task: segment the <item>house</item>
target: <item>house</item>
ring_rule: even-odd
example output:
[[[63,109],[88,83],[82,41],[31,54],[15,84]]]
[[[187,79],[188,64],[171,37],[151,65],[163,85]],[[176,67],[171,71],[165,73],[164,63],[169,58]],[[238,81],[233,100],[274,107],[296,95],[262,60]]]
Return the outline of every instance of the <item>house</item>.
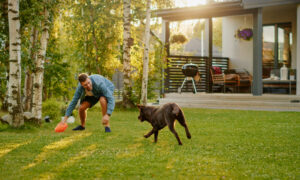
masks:
[[[212,88],[211,76],[209,70],[214,64],[218,64],[223,68],[245,68],[253,77],[251,93],[256,96],[262,96],[264,88],[264,78],[269,78],[271,75],[271,70],[280,68],[285,64],[291,69],[296,69],[296,72],[300,72],[300,0],[234,0],[226,1],[219,2],[212,2],[205,5],[200,5],[195,7],[191,7],[157,10],[153,12],[163,19],[163,31],[162,40],[165,44],[167,48],[169,58],[178,63],[199,62],[199,67],[203,81],[199,88],[207,92],[211,92]],[[182,21],[202,18],[206,21],[208,53],[206,56],[183,56],[170,54],[170,23],[175,22]],[[214,57],[213,52],[213,19],[222,17],[222,57]],[[167,77],[165,81],[166,92],[174,92],[180,84],[179,79],[175,84],[176,78],[171,78],[171,71],[178,73],[178,70],[170,69],[166,69]],[[237,38],[237,30],[251,29],[253,36],[248,41]],[[300,73],[297,73],[294,83],[296,88],[296,95],[300,97]],[[279,85],[284,81],[278,81]],[[291,88],[291,81],[289,85]]]

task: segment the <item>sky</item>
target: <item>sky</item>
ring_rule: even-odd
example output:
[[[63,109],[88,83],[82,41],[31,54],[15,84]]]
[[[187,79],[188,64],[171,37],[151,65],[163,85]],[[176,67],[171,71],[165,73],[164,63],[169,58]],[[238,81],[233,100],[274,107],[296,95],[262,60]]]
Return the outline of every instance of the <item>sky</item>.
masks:
[[[175,0],[175,6],[177,7],[181,7],[194,6],[206,4],[206,0]]]

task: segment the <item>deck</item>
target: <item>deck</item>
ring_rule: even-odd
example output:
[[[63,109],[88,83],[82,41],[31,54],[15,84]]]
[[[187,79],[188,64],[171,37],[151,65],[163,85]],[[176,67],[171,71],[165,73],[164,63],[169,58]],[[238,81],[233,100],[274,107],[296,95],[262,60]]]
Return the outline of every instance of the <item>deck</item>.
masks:
[[[218,93],[199,93],[195,94],[191,93],[180,93],[182,94],[174,93],[169,93],[164,97],[159,100],[159,105],[161,105],[169,102],[173,102],[177,103],[180,107],[199,108],[224,109],[252,110],[275,111],[291,111],[300,112],[300,96],[290,95],[282,95],[264,94],[261,96],[254,96],[251,94],[236,94],[232,93],[228,94]]]

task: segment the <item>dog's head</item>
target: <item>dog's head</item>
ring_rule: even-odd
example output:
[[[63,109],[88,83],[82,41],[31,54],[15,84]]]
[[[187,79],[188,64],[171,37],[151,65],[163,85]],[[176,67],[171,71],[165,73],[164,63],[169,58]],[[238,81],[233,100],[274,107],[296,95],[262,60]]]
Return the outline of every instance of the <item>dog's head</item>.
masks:
[[[138,108],[140,113],[138,117],[138,118],[141,122],[145,121],[149,121],[151,119],[149,119],[151,115],[151,109],[149,107],[142,105],[137,105]]]

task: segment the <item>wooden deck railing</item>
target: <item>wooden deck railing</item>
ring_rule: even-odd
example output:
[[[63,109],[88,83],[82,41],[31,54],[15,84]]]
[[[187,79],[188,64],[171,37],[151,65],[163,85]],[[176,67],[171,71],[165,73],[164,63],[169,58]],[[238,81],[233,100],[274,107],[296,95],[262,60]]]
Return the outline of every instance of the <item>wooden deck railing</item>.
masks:
[[[198,56],[168,56],[168,64],[167,69],[165,69],[166,76],[165,79],[165,92],[168,93],[173,92],[177,92],[179,87],[180,87],[185,77],[185,75],[183,74],[181,69],[184,64],[191,63],[198,65],[199,72],[201,77],[201,81],[200,82],[196,84],[196,87],[198,92],[202,92],[207,91],[209,84],[210,86],[209,72],[208,62],[209,58],[205,56],[204,57]],[[218,66],[222,68],[222,70],[228,69],[228,66],[229,58],[223,57],[213,57],[212,64],[214,66]],[[192,92],[192,83],[190,82],[185,85],[181,91],[184,92]]]

